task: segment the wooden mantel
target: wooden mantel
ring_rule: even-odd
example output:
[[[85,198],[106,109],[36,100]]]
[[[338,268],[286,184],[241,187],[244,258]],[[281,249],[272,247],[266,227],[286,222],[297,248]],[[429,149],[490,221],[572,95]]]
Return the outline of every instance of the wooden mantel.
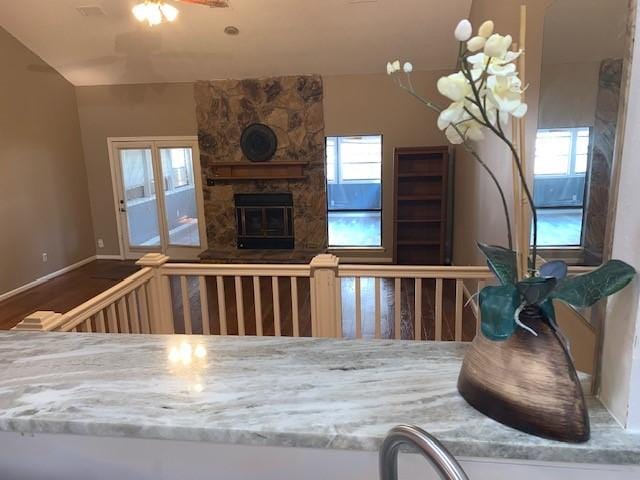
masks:
[[[293,162],[218,162],[211,164],[212,176],[212,180],[251,180],[274,179],[305,179],[304,168],[309,162],[298,161]]]

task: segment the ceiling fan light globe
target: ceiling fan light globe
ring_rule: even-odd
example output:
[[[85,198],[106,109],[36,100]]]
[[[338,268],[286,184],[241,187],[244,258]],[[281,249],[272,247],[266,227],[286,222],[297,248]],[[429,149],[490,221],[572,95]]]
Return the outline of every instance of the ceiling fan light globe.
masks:
[[[144,22],[147,18],[147,4],[145,3],[141,3],[136,5],[132,8],[132,12],[134,16],[139,22]]]
[[[158,25],[162,22],[163,18],[162,13],[158,4],[153,3],[147,5],[147,20],[150,26]]]
[[[179,10],[173,6],[165,3],[162,3],[159,8],[166,19],[170,22],[171,22],[175,21],[178,16],[179,12]]]

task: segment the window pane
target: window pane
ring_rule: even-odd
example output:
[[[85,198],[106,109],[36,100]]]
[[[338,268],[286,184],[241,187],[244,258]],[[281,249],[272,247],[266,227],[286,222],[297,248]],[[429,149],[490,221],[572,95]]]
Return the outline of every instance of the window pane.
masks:
[[[329,219],[329,245],[334,246],[381,246],[381,182],[382,158],[382,136],[360,136],[358,137],[327,137],[327,180]]]
[[[200,246],[196,196],[194,185],[192,157],[191,148],[160,148],[160,155],[165,186],[166,219],[169,231],[169,244],[176,246]]]
[[[581,244],[582,225],[583,213],[583,209],[537,209],[538,219],[538,246],[577,246]]]
[[[153,186],[154,182],[151,149],[121,149],[120,157],[123,181],[125,192],[125,207],[128,231],[129,245],[133,247],[147,246],[151,247],[160,246],[160,236],[158,222],[158,206]]]
[[[360,247],[373,246],[381,246],[381,212],[329,212],[329,246],[356,246]]]
[[[536,175],[562,175],[567,174],[570,170],[570,159],[572,143],[571,132],[567,130],[562,130],[558,131],[542,131],[538,132],[536,143],[535,160],[534,170]]]

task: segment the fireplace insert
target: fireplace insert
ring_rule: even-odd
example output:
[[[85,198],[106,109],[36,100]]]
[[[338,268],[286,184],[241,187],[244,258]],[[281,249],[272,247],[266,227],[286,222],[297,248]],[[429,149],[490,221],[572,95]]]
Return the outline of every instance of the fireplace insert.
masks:
[[[237,245],[238,249],[294,249],[293,217],[293,199],[291,193],[261,193],[259,194],[235,194]]]

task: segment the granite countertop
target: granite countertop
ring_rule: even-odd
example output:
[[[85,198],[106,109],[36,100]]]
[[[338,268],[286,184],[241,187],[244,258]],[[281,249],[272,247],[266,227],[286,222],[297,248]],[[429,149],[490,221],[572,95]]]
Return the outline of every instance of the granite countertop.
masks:
[[[363,450],[377,450],[388,429],[400,423],[415,424],[436,435],[456,456],[523,459],[587,463],[640,464],[640,435],[627,434],[594,398],[588,399],[591,416],[592,440],[585,444],[573,445],[544,440],[505,427],[471,409],[456,391],[457,376],[466,345],[458,343],[274,338],[80,334],[0,332],[0,430],[31,433],[62,433],[124,437],[203,441],[223,443]]]

